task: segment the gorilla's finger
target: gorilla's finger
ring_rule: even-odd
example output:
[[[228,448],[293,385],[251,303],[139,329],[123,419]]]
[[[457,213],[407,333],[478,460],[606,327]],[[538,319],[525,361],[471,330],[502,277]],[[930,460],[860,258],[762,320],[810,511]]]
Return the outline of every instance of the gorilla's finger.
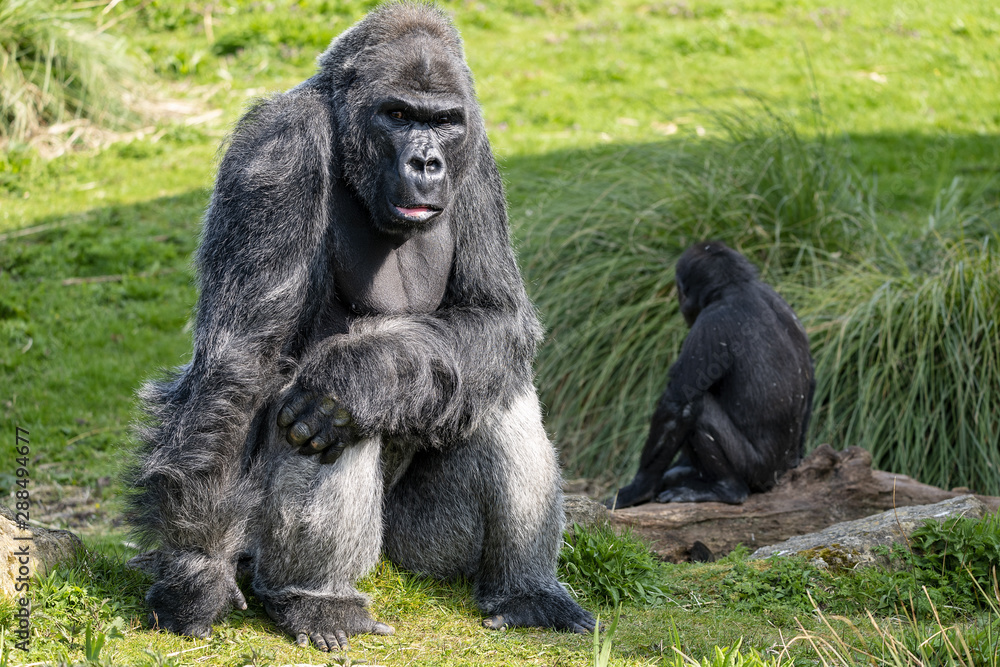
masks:
[[[317,412],[321,415],[326,416],[332,415],[337,409],[341,407],[338,401],[331,396],[328,395],[321,398],[316,408]]]
[[[314,434],[315,428],[304,421],[297,421],[291,428],[288,433],[287,438],[290,443],[295,446],[301,446],[309,440]]]
[[[314,394],[307,392],[300,392],[292,397],[285,405],[279,413],[277,420],[278,425],[283,428],[292,424],[296,419],[305,409],[307,405],[313,398]]]
[[[349,430],[328,421],[322,423],[318,432],[314,434],[310,441],[300,449],[300,453],[307,455],[320,453],[325,451],[330,447],[340,445],[341,449],[353,441],[352,435]]]
[[[656,496],[655,501],[658,503],[669,503],[675,499],[675,495],[674,490],[668,489],[663,491],[658,495]]]
[[[330,445],[323,433],[314,436],[306,445],[301,448],[302,453],[307,454],[314,454],[319,453],[327,449]]]
[[[347,426],[351,421],[351,414],[344,408],[339,406],[339,409],[335,411],[331,420],[332,424],[339,427]]]
[[[345,631],[339,629],[335,631],[335,637],[341,649],[345,650],[349,650],[349,643],[347,635]]]
[[[237,609],[242,610],[246,610],[248,606],[244,596],[236,583],[232,581],[230,595],[230,603]]]
[[[337,461],[345,448],[345,444],[341,441],[338,442],[324,450],[320,457],[320,464],[331,464]]]
[[[327,643],[327,639],[319,632],[313,632],[310,636],[316,648],[322,651],[326,652],[330,651],[332,647]]]
[[[296,642],[298,646],[303,647],[308,646],[309,640],[307,634],[304,632],[297,633]]]

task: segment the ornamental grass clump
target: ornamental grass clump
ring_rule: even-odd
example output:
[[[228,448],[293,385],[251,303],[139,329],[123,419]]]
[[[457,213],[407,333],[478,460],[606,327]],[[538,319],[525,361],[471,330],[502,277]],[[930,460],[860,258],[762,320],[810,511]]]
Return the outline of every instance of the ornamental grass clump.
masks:
[[[3,0],[0,4],[0,140],[5,144],[24,141],[53,124],[83,119],[105,127],[118,127],[132,117],[129,107],[129,87],[138,77],[138,69],[123,40],[112,36],[96,27],[91,10],[49,0]]]
[[[1000,251],[994,238],[980,244],[956,241],[943,250],[934,268],[917,274],[897,265],[884,269],[870,265],[840,275],[823,288],[812,290],[805,313],[800,312],[811,334],[816,366],[817,388],[815,396],[811,443],[829,442],[835,446],[858,445],[871,451],[875,468],[904,473],[939,487],[968,486],[977,493],[1000,494],[1000,338],[998,327],[1000,296]]]

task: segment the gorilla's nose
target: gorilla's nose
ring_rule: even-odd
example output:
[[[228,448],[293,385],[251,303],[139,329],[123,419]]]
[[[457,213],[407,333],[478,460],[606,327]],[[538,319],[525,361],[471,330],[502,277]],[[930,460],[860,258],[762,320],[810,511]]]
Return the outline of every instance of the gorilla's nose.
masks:
[[[441,154],[431,147],[409,149],[402,158],[402,178],[418,193],[424,195],[432,193],[445,179],[446,172],[445,163]]]

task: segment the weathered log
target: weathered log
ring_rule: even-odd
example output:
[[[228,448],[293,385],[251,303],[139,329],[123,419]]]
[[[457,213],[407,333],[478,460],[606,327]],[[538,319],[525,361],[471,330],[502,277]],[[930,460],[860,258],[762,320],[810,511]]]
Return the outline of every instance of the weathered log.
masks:
[[[860,448],[851,447],[839,452],[826,445],[820,445],[796,468],[784,474],[770,492],[751,495],[741,506],[718,503],[652,503],[611,512],[613,525],[630,527],[633,532],[649,541],[658,555],[665,560],[679,562],[690,560],[692,547],[699,541],[715,556],[724,555],[741,543],[751,549],[778,543],[791,537],[819,531],[833,524],[863,518],[896,507],[931,504],[969,493],[968,488],[948,491],[919,482],[905,475],[872,470],[870,453]],[[993,512],[1000,506],[1000,498],[976,495]]]

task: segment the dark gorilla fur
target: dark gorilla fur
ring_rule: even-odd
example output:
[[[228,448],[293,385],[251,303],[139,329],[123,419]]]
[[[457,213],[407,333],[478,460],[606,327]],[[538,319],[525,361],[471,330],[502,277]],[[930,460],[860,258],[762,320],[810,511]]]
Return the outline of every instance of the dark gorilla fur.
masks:
[[[758,280],[755,267],[744,257],[721,242],[704,242],[688,248],[677,263],[676,280],[680,310],[690,328],[677,361],[670,368],[668,386],[657,404],[635,478],[608,502],[609,507],[628,507],[655,499],[659,502],[694,502],[717,501],[739,505],[750,493],[771,489],[778,474],[800,463],[811,409],[814,386],[813,365],[806,332],[788,304],[766,284]]]
[[[204,637],[231,606],[246,606],[235,577],[238,560],[249,564],[250,585],[276,623],[297,639],[325,650],[344,646],[352,633],[389,633],[393,629],[372,619],[354,582],[372,568],[381,552],[402,567],[440,577],[470,576],[488,627],[541,626],[584,632],[594,629],[594,619],[570,598],[554,574],[564,521],[558,464],[541,422],[531,367],[541,332],[510,247],[505,198],[457,31],[439,11],[417,3],[382,6],[334,41],[321,58],[317,75],[288,92],[257,102],[238,123],[220,166],[197,257],[200,287],[192,360],[165,381],[147,383],[140,393],[147,417],[138,425],[143,454],[132,475],[131,522],[146,544],[157,549],[144,559],[155,580],[146,596],[155,624],[179,633]]]

